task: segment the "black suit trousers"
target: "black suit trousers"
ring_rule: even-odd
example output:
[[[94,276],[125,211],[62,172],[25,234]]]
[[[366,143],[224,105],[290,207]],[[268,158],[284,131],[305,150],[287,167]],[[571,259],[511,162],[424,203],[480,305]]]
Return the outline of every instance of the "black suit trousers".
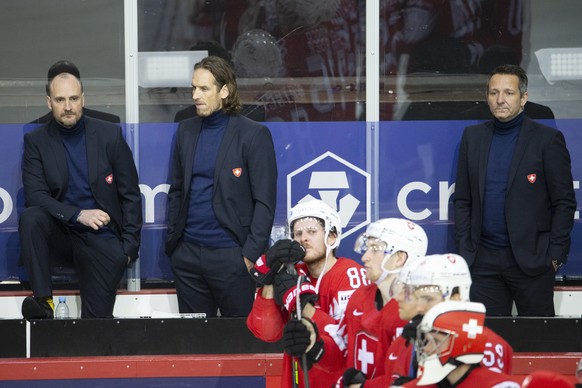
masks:
[[[21,251],[21,258],[27,273],[34,295],[38,297],[52,296],[51,268],[58,266],[74,267],[78,277],[82,304],[81,313],[81,318],[112,318],[117,289],[127,266],[127,257],[124,253],[122,242],[111,233],[95,233],[71,229],[63,223],[57,220],[40,207],[29,207],[23,211],[19,221],[19,232]]]
[[[472,280],[470,295],[471,301],[483,303],[486,307],[488,316],[511,316],[514,301],[519,316],[555,316],[553,293],[555,282],[555,271],[550,267],[548,271],[536,276],[531,276],[524,273],[519,267],[513,255],[511,248],[501,249],[491,249],[481,246],[476,252],[475,261],[470,269]]]
[[[179,308],[180,313],[206,313],[206,317],[216,317],[220,309],[220,315],[226,317],[247,316],[251,310],[256,289],[256,284],[249,274],[242,255],[241,247],[225,248],[218,248],[202,247],[196,244],[180,240],[172,254],[171,259],[172,269],[174,276]]]

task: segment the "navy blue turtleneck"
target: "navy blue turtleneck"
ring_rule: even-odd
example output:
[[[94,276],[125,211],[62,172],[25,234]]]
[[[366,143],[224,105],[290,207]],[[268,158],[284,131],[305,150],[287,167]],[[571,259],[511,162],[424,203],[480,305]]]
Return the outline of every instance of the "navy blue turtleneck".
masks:
[[[86,147],[85,128],[84,118],[82,117],[73,128],[68,128],[64,127],[55,120],[53,120],[61,136],[65,151],[69,173],[68,186],[62,202],[72,205],[77,206],[82,209],[96,209],[97,205],[92,194],[89,184],[88,171],[88,164]]]
[[[230,117],[221,110],[203,119],[200,133],[196,147],[192,171],[192,178],[190,188],[190,195],[187,222],[183,237],[187,241],[202,246],[217,248],[237,247],[236,242],[220,225],[215,215],[212,205],[215,166],[220,146]]]
[[[89,228],[77,223],[76,220],[81,209],[98,209],[99,207],[95,200],[89,184],[88,162],[87,153],[84,115],[73,128],[62,127],[56,120],[52,120],[51,125],[54,125],[60,133],[65,151],[69,175],[67,189],[63,198],[63,202],[80,208],[70,221],[73,228],[85,230]],[[95,232],[101,234],[108,234],[110,229],[106,227]]]
[[[494,132],[489,154],[485,183],[485,188],[483,206],[483,220],[481,240],[481,244],[488,248],[505,248],[510,247],[510,243],[508,233],[505,215],[505,200],[511,163],[524,115],[523,111],[509,122],[502,122],[496,119],[494,121]]]

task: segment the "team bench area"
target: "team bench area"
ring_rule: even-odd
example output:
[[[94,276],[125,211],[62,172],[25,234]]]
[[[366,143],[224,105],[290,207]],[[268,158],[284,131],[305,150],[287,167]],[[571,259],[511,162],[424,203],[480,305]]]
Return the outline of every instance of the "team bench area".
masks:
[[[5,387],[139,387],[193,387],[197,386],[228,387],[279,387],[282,367],[281,347],[278,343],[270,344],[259,341],[248,331],[244,318],[218,318],[206,319],[188,318],[166,319],[140,318],[136,319],[54,320],[28,322],[21,319],[0,319],[0,386]],[[514,347],[513,374],[524,376],[537,369],[552,370],[569,376],[573,380],[574,372],[582,354],[582,320],[578,317],[536,318],[489,318],[486,323]]]

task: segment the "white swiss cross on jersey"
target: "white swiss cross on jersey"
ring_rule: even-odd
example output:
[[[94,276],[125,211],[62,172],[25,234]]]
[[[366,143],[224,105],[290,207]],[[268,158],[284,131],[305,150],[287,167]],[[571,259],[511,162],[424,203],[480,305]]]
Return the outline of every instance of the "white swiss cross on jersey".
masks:
[[[374,362],[374,354],[377,349],[377,339],[371,336],[366,333],[359,333],[356,335],[355,364],[357,369],[361,370],[364,374],[368,375],[369,372],[373,372],[375,367]]]

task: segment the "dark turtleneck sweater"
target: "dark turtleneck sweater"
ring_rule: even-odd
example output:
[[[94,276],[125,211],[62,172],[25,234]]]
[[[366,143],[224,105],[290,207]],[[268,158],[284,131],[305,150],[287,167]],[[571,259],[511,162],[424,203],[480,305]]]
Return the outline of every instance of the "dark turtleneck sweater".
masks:
[[[496,119],[494,121],[494,132],[489,154],[485,183],[482,233],[481,236],[481,244],[486,247],[495,249],[511,247],[509,239],[505,214],[505,200],[510,168],[515,147],[523,120],[524,115],[523,111],[509,122],[502,122]]]
[[[54,126],[60,133],[65,151],[68,169],[68,182],[67,189],[63,198],[63,202],[70,205],[76,206],[80,209],[69,221],[74,229],[87,230],[101,234],[111,234],[108,227],[96,231],[76,222],[78,215],[82,209],[100,209],[94,197],[89,184],[87,153],[84,116],[82,116],[75,126],[71,128],[66,128],[59,124],[56,120],[52,120],[50,125]]]
[[[221,110],[203,119],[200,134],[197,142],[193,164],[188,213],[187,221],[183,236],[184,240],[202,246],[216,248],[225,248],[237,246],[236,242],[220,225],[216,217],[212,204],[214,185],[214,173],[219,149],[230,118]]]

